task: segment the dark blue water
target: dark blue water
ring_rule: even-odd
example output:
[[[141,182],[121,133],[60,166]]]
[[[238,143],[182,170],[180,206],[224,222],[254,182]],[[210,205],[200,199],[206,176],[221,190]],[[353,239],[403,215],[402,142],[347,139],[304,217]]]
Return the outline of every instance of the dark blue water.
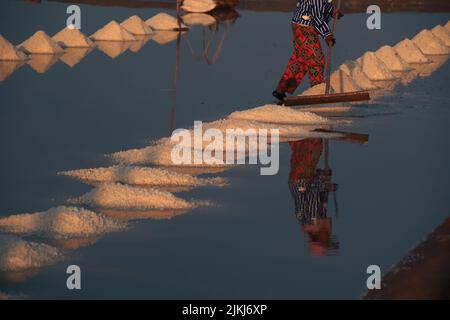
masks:
[[[0,282],[0,291],[24,294],[31,298],[295,298],[358,298],[365,291],[366,266],[377,263],[384,273],[448,215],[447,201],[450,188],[448,137],[450,68],[448,62],[427,78],[418,78],[410,85],[397,87],[392,95],[361,110],[392,114],[354,119],[354,124],[343,129],[370,135],[369,144],[363,145],[331,141],[330,152],[333,179],[338,185],[339,217],[334,216],[334,206],[328,211],[333,223],[333,235],[339,240],[339,249],[335,255],[316,258],[309,254],[308,243],[294,214],[294,205],[288,186],[290,152],[287,144],[281,145],[279,174],[275,176],[260,176],[258,167],[244,166],[222,173],[232,181],[230,187],[196,189],[182,197],[214,200],[220,207],[198,209],[170,220],[136,222],[125,232],[108,235],[92,245],[71,252],[66,261],[41,270],[37,275],[21,282]],[[91,187],[56,175],[57,171],[109,165],[103,154],[145,145],[148,141],[169,135],[171,128],[171,111],[174,107],[173,78],[176,54],[175,41],[163,46],[151,41],[137,53],[127,52],[113,60],[96,49],[72,69],[58,61],[46,74],[38,74],[26,64],[0,84],[1,124],[0,215],[42,211],[61,204],[67,199],[87,192]],[[270,94],[291,52],[290,14],[241,11],[239,20],[230,26],[220,55],[214,66],[193,58],[188,48],[186,35],[181,39],[179,78],[177,83],[174,127],[192,127],[194,120],[209,121],[224,117],[231,112],[272,102]],[[365,14],[348,15],[340,22],[333,64],[337,65],[386,44],[391,45],[420,31],[448,21],[449,14],[396,13],[383,15],[382,31],[370,31],[365,28]],[[52,35],[64,27],[66,5],[52,2],[39,5],[8,1],[1,4],[0,33],[16,45],[41,29]],[[82,31],[89,35],[114,18],[119,22],[135,13],[146,19],[159,11],[151,9],[134,9],[82,6]],[[82,291],[66,290],[66,266],[77,263],[82,269]],[[188,32],[188,39],[199,54],[202,48],[202,28],[196,27]],[[215,45],[225,30],[225,22],[221,22]]]

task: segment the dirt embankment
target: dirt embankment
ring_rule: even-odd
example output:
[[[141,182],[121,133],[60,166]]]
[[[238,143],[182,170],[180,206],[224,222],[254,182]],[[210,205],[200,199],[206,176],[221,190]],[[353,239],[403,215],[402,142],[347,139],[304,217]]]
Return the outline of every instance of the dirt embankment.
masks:
[[[393,299],[450,299],[450,218],[447,218],[445,222],[436,229],[420,244],[405,257],[390,271],[383,277],[381,290],[377,290],[369,291],[363,299],[371,300],[376,299],[388,300]]]
[[[429,12],[450,12],[450,1],[446,0],[350,0],[342,0],[343,12],[348,13],[366,12],[368,5],[376,4],[380,6],[383,12],[401,12],[406,11]],[[293,10],[295,6],[295,0],[215,0],[221,6],[235,7],[239,9],[246,10],[266,12],[289,12]],[[167,0],[111,0],[47,0],[51,1],[81,4],[87,4],[101,6],[114,6],[134,8],[151,8],[172,9],[176,8],[175,0],[171,1]],[[37,0],[23,0],[32,3],[40,3],[45,1]]]

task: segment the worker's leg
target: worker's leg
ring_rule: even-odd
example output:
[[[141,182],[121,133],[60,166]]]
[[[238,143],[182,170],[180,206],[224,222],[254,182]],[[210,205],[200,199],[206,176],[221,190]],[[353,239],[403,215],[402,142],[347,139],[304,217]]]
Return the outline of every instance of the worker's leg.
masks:
[[[306,71],[307,71],[307,67],[303,58],[301,54],[303,44],[306,39],[306,35],[303,30],[304,28],[297,24],[292,23],[294,38],[293,42],[294,44],[294,51],[290,58],[287,66],[279,82],[276,90],[280,92],[287,92],[291,94],[294,92],[301,82]]]
[[[320,43],[318,34],[315,28],[309,28],[308,31],[304,31],[307,33],[305,44],[302,49],[303,50],[302,54],[306,63],[307,67],[307,71],[310,81],[311,87],[324,82],[324,75],[323,77],[325,60],[323,52]]]

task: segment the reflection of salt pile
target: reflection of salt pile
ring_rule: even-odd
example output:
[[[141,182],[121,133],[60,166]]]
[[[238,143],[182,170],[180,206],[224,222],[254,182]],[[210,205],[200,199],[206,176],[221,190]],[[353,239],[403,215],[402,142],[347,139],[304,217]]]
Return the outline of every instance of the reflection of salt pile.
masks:
[[[207,12],[212,11],[218,5],[212,0],[184,0],[183,2],[182,9],[187,12],[192,12],[196,13]]]
[[[361,67],[366,76],[371,80],[391,80],[396,77],[390,72],[388,68],[384,63],[384,62],[377,58],[374,52],[367,52],[361,57],[356,60]]]
[[[86,57],[89,52],[91,52],[92,48],[67,48],[64,53],[59,59],[67,65],[73,68],[76,65],[85,57]]]
[[[448,31],[443,27],[439,25],[437,26],[431,30],[434,36],[435,36],[441,40],[446,46],[450,46],[450,31]]]
[[[189,13],[182,16],[182,18],[183,22],[188,26],[200,25],[201,26],[208,26],[212,25],[216,22],[215,18],[210,15],[206,14],[198,13]]]
[[[0,271],[17,271],[43,267],[56,263],[62,259],[62,255],[59,250],[49,245],[24,241],[17,237],[4,235],[0,235]]]
[[[19,61],[27,59],[24,53],[19,51],[7,40],[1,35],[0,36],[0,60],[15,61]]]
[[[177,39],[178,36],[182,34],[182,33],[175,31],[157,31],[153,33],[152,40],[161,45],[163,45],[173,41]]]
[[[338,68],[341,70],[349,76],[350,76],[355,83],[361,88],[365,90],[373,90],[377,88],[375,84],[366,76],[359,65],[354,61],[346,61]]]
[[[226,180],[222,178],[209,178],[207,179],[194,177],[190,175],[182,174],[159,168],[138,167],[128,166],[112,166],[114,167],[74,170],[59,173],[62,175],[73,177],[85,182],[91,183],[118,182],[127,184],[153,186],[186,186],[193,187],[213,185],[216,186],[222,186],[226,185]]]
[[[84,48],[86,47],[90,47],[94,45],[92,41],[77,29],[73,28],[73,29],[66,27],[53,36],[51,39],[60,45],[66,47],[80,47]]]
[[[0,218],[0,231],[17,234],[37,235],[49,238],[61,238],[86,237],[101,234],[118,230],[125,226],[103,216],[91,211],[79,208],[61,206],[42,212],[27,214],[21,214]]]
[[[97,41],[96,44],[98,49],[109,57],[113,59],[117,58],[119,56],[129,49],[133,42],[129,41],[125,42],[126,41]]]
[[[58,54],[63,52],[63,49],[44,32],[42,31],[37,31],[35,34],[18,46],[18,48],[28,53],[41,54]]]
[[[60,55],[53,55],[35,54],[31,54],[30,56],[30,60],[27,62],[30,67],[34,70],[39,73],[44,73],[46,72],[57,62]]]
[[[406,71],[411,69],[392,47],[388,46],[384,46],[375,52],[375,53],[378,58],[385,63],[389,70],[394,71]]]
[[[152,31],[148,25],[138,16],[134,15],[123,21],[120,25],[124,28],[130,33],[134,35],[148,35],[152,33]]]
[[[408,63],[427,63],[430,61],[415,44],[409,39],[405,39],[394,46],[394,48],[401,58]]]
[[[23,295],[8,294],[0,291],[0,301],[11,300],[21,300],[25,299],[25,296]]]
[[[447,54],[450,53],[449,48],[446,47],[445,44],[430,31],[428,30],[423,30],[412,39],[414,43],[424,54],[433,55]]]
[[[170,219],[183,214],[187,213],[189,211],[186,209],[173,209],[169,210],[165,209],[159,209],[138,211],[134,210],[114,210],[102,209],[101,211],[104,215],[120,221],[141,220],[148,219],[159,220],[166,219]]]
[[[78,198],[71,199],[70,202],[112,209],[138,210],[159,209],[192,209],[202,205],[206,205],[206,202],[196,201],[189,202],[183,199],[176,197],[171,193],[159,190],[134,187],[115,183],[105,183],[107,184],[102,184],[98,187]]]
[[[313,124],[327,124],[331,121],[312,113],[300,111],[300,110],[287,107],[280,106],[274,105],[265,105],[262,106],[242,111],[236,111],[227,116],[231,119],[250,120],[263,122],[278,123]]]
[[[136,41],[135,37],[119,24],[113,20],[97,31],[90,37],[96,41]]]
[[[142,49],[145,45],[151,38],[152,37],[151,35],[143,36],[135,35],[136,41],[132,42],[130,46],[129,45],[129,50],[135,53],[136,53]]]
[[[151,29],[156,30],[173,30],[181,28],[186,28],[186,26],[185,25],[181,23],[179,24],[178,20],[174,17],[165,13],[160,13],[145,21],[145,22]]]
[[[25,63],[22,61],[0,61],[0,81],[3,81],[23,65]]]

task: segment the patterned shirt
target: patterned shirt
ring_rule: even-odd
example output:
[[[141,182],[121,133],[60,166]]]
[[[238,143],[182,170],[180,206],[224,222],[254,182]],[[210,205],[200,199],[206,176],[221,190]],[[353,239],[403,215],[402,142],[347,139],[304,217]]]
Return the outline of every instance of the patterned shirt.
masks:
[[[315,27],[319,34],[324,38],[332,33],[328,24],[329,21],[333,13],[334,8],[331,0],[299,0],[297,3],[297,7],[294,13],[292,20],[294,22],[302,25],[311,26]]]

